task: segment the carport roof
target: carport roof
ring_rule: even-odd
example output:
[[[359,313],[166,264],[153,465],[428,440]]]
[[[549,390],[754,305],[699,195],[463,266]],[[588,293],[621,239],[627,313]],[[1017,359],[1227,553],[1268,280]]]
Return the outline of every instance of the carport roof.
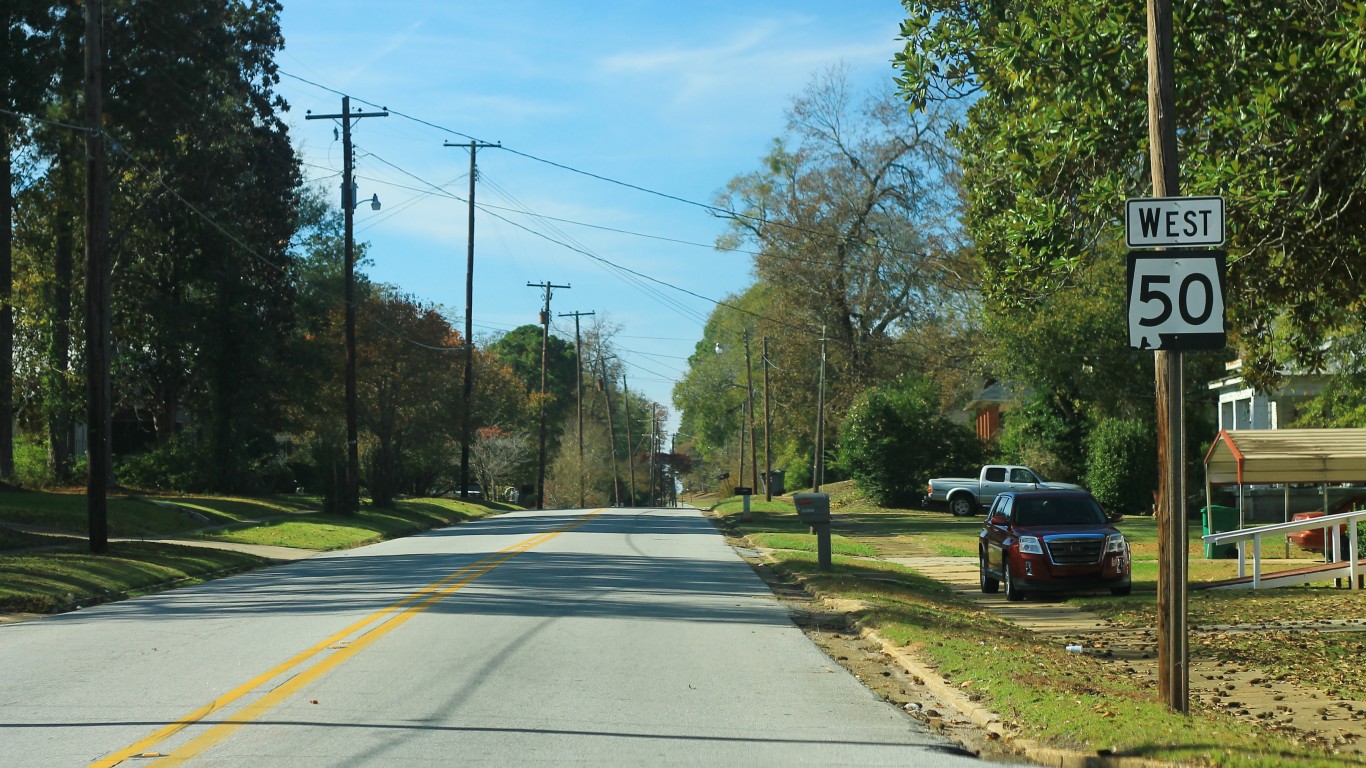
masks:
[[[1222,430],[1205,457],[1207,483],[1213,485],[1276,483],[1337,483],[1366,482],[1366,428],[1335,429]]]

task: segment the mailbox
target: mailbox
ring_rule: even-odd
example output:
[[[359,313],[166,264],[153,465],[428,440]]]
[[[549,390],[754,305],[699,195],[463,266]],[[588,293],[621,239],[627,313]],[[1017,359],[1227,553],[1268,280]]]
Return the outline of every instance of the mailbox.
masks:
[[[797,513],[801,522],[809,524],[828,524],[831,520],[829,495],[824,493],[798,493],[793,495]]]

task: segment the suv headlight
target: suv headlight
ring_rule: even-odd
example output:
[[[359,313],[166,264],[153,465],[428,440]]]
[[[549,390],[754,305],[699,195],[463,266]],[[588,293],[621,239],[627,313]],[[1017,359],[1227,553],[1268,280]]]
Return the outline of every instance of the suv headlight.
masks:
[[[1041,542],[1039,538],[1035,536],[1021,535],[1018,540],[1018,548],[1021,553],[1042,555],[1043,551]]]
[[[1107,537],[1106,546],[1106,553],[1123,553],[1126,548],[1126,543],[1123,534],[1113,534]]]

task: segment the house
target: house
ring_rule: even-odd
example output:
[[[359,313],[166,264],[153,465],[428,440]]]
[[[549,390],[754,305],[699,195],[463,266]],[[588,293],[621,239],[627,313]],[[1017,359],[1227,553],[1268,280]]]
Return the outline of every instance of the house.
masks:
[[[1208,384],[1208,389],[1218,392],[1218,427],[1220,431],[1246,429],[1279,429],[1288,427],[1297,417],[1305,402],[1323,392],[1330,374],[1285,373],[1281,386],[1275,392],[1260,392],[1253,389],[1241,376],[1242,360],[1235,360],[1225,364],[1226,376]]]
[[[984,383],[983,387],[963,409],[974,418],[976,435],[981,440],[988,443],[993,442],[998,438],[1003,428],[1005,415],[1018,404],[1018,399],[1005,383],[995,380],[989,380]]]

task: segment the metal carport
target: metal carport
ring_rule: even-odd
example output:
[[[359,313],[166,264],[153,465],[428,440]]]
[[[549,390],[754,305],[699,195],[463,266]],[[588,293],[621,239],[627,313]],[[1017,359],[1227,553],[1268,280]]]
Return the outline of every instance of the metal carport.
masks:
[[[1366,428],[1339,429],[1224,430],[1219,433],[1205,458],[1206,486],[1287,483],[1333,483],[1366,482]]]
[[[1366,428],[1328,429],[1221,430],[1204,459],[1206,505],[1211,504],[1212,486],[1237,485],[1241,501],[1243,487],[1249,485],[1286,484],[1287,501],[1289,496],[1289,484],[1314,484],[1323,486],[1325,513],[1327,509],[1327,483],[1366,483]]]
[[[1329,484],[1366,483],[1366,428],[1343,429],[1221,430],[1204,458],[1206,505],[1212,505],[1212,486],[1238,486],[1239,530],[1234,536],[1246,538],[1243,508],[1244,490],[1247,486],[1283,484],[1285,488],[1286,524],[1254,529],[1260,532],[1290,532],[1289,513],[1292,484],[1313,484],[1321,486],[1324,514],[1329,512]],[[1357,512],[1347,515],[1350,539],[1347,565],[1338,567],[1350,576],[1353,589],[1357,586],[1356,522],[1362,514]],[[1331,547],[1333,563],[1343,557],[1336,536],[1331,543],[1325,535],[1324,555],[1327,561]],[[1246,557],[1245,542],[1239,542],[1239,580],[1243,577]],[[1260,562],[1254,562],[1253,589],[1259,580]],[[1218,541],[1215,535],[1206,535],[1205,542]],[[1290,583],[1303,583],[1313,577],[1306,576]],[[1260,561],[1260,552],[1256,549],[1253,560]],[[1308,527],[1301,522],[1296,529]]]

